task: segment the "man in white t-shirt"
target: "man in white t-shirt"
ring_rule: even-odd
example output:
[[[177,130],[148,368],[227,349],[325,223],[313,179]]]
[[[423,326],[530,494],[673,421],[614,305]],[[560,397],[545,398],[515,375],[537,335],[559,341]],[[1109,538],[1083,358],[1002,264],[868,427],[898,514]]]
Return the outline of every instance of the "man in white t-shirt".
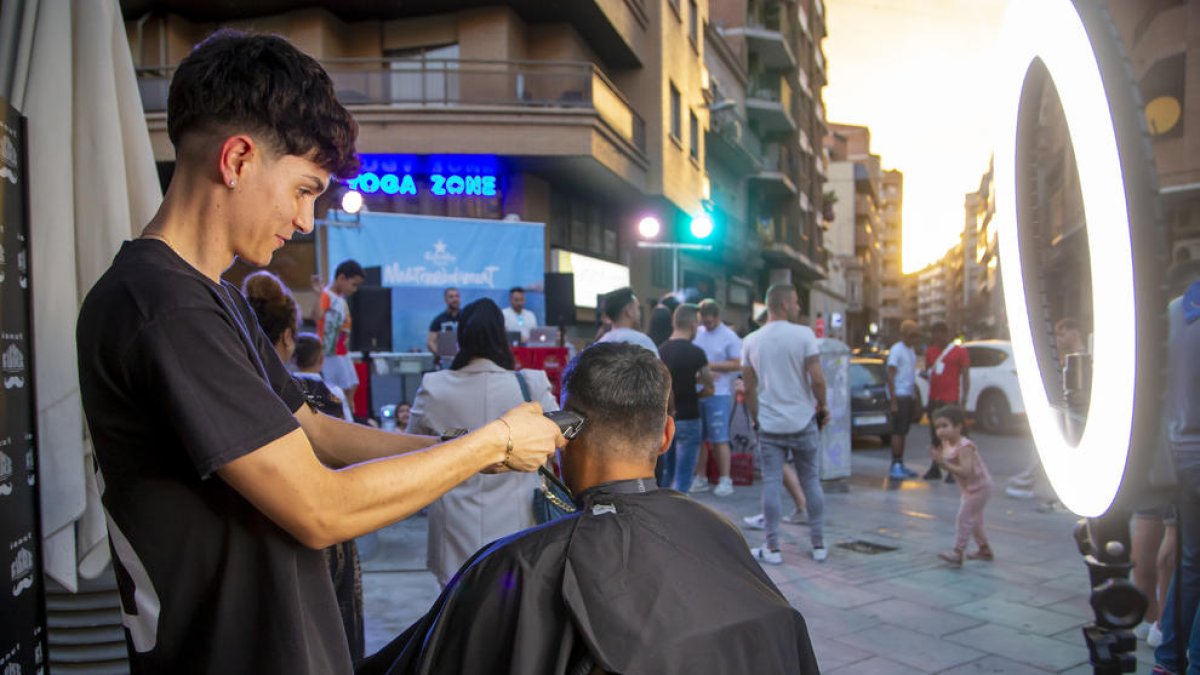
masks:
[[[716,459],[720,477],[713,493],[717,496],[732,495],[733,487],[730,475],[730,461],[729,428],[733,399],[733,386],[741,370],[741,340],[736,333],[722,322],[720,317],[721,307],[714,299],[706,299],[699,304],[700,325],[693,343],[704,351],[714,378],[714,395],[699,400],[703,423],[703,438],[708,441]],[[708,482],[704,466],[697,466],[698,471],[691,491],[698,492],[708,488]]]
[[[905,320],[900,325],[901,339],[890,348],[886,363],[887,367],[887,386],[892,422],[891,444],[892,462],[889,474],[889,479],[898,480],[916,477],[917,473],[904,466],[904,454],[907,435],[916,413],[916,365],[917,359],[914,347],[919,336],[919,330],[915,321]]]
[[[747,409],[760,433],[763,485],[762,502],[767,542],[751,550],[755,558],[767,564],[782,564],[779,542],[783,466],[790,452],[807,501],[813,560],[824,561],[828,555],[823,540],[824,497],[818,470],[819,432],[828,416],[825,378],[820,361],[819,344],[811,328],[796,323],[800,313],[799,295],[791,284],[776,284],[769,289],[766,296],[768,323],[746,337],[742,346],[742,373],[745,384]]]
[[[526,297],[525,289],[521,287],[515,287],[510,290],[510,306],[502,309],[505,323],[505,331],[511,333],[515,332],[520,333],[520,342],[524,344],[528,341],[531,329],[538,326],[536,314],[525,307]]]
[[[600,338],[597,342],[624,342],[638,345],[651,351],[658,355],[658,348],[649,337],[637,329],[641,324],[641,309],[637,298],[630,287],[623,287],[605,295],[603,311],[612,323],[613,327]]]

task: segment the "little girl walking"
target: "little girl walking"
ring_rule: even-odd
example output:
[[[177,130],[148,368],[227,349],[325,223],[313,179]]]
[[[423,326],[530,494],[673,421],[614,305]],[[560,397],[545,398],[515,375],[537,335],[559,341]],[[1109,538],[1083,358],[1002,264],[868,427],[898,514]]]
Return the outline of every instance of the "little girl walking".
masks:
[[[994,485],[991,476],[974,443],[963,435],[965,417],[961,408],[952,405],[935,410],[932,422],[941,445],[931,450],[934,461],[957,480],[961,493],[960,507],[956,522],[957,531],[953,551],[939,554],[939,558],[955,567],[961,567],[967,542],[973,536],[978,548],[975,552],[965,554],[966,558],[974,560],[992,560],[994,556],[983,529],[983,510]]]

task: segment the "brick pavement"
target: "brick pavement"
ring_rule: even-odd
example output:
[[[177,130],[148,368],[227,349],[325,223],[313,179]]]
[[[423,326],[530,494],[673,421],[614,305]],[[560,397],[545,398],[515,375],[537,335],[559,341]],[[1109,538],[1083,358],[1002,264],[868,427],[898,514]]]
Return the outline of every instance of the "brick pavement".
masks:
[[[994,562],[967,561],[962,569],[947,568],[935,555],[951,547],[959,493],[955,485],[911,479],[895,485],[886,480],[887,452],[878,447],[855,450],[847,492],[827,492],[826,544],[830,552],[827,563],[810,560],[807,528],[783,524],[784,565],[765,567],[782,592],[806,617],[822,672],[843,675],[926,673],[967,674],[1092,673],[1080,629],[1092,617],[1087,602],[1087,573],[1070,535],[1076,518],[1065,512],[1038,513],[1034,503],[1010,500],[999,489],[985,511],[986,524],[997,558]],[[381,531],[374,542],[362,542],[368,651],[376,650],[427,610],[439,592],[435,579],[424,567],[425,518],[416,517]],[[980,438],[980,445],[999,485],[1023,463],[1029,440],[1018,437]],[[723,499],[704,493],[697,498],[741,525],[741,517],[757,513],[760,488],[757,483]],[[923,458],[928,429],[917,426],[910,437],[909,458]],[[858,540],[896,548],[877,554],[859,553],[836,545]],[[1139,672],[1149,672],[1152,661],[1149,649],[1139,643]],[[761,544],[762,533],[743,528],[751,545]],[[923,463],[909,459],[914,469]]]

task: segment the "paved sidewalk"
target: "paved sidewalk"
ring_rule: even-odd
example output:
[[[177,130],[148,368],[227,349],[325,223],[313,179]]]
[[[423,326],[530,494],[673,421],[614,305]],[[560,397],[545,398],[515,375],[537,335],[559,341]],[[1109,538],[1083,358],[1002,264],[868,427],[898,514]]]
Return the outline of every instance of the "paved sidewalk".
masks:
[[[784,565],[765,567],[787,598],[805,615],[823,673],[901,675],[912,673],[1092,673],[1080,628],[1090,621],[1087,572],[1070,536],[1077,517],[1065,512],[1038,513],[1034,503],[1005,498],[1002,483],[1024,463],[1029,444],[1028,437],[981,437],[978,442],[999,486],[985,512],[985,524],[998,559],[993,562],[967,561],[962,569],[947,568],[935,555],[952,547],[958,490],[955,485],[916,479],[894,484],[886,479],[888,453],[879,447],[856,449],[847,492],[827,492],[826,544],[830,551],[827,563],[815,563],[809,556],[808,529],[799,525],[783,524]],[[415,517],[379,532],[374,549],[364,541],[367,648],[370,653],[392,639],[430,607],[440,589],[424,566],[425,518]],[[722,499],[703,492],[698,499],[742,525],[741,517],[759,512],[760,485],[756,483]],[[928,428],[915,427],[909,439],[910,467],[924,469]],[[868,555],[838,546],[857,540],[896,549]],[[1139,672],[1150,672],[1151,652],[1139,642]],[[743,528],[751,545],[762,543],[762,533]]]

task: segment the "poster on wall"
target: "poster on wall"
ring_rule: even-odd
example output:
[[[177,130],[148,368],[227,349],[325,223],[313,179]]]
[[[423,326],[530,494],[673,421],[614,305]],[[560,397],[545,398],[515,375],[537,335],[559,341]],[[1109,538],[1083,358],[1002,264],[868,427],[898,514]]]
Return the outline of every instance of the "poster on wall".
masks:
[[[359,213],[355,222],[331,223],[325,233],[328,246],[327,269],[334,269],[344,259],[354,259],[364,267],[381,267],[381,285],[392,288],[392,351],[406,352],[424,349],[432,320],[446,309],[443,292],[451,287],[459,289],[462,307],[481,297],[492,298],[501,309],[509,305],[509,289],[520,286],[526,290],[526,307],[535,313],[540,323],[544,321],[544,279],[545,265],[544,224],[518,221],[438,217],[405,214]]]
[[[27,200],[24,118],[0,97],[0,371],[0,517],[0,581],[4,582],[0,591],[0,674],[40,674],[46,672],[47,651],[38,495],[37,451],[35,446],[33,377],[32,372]]]

